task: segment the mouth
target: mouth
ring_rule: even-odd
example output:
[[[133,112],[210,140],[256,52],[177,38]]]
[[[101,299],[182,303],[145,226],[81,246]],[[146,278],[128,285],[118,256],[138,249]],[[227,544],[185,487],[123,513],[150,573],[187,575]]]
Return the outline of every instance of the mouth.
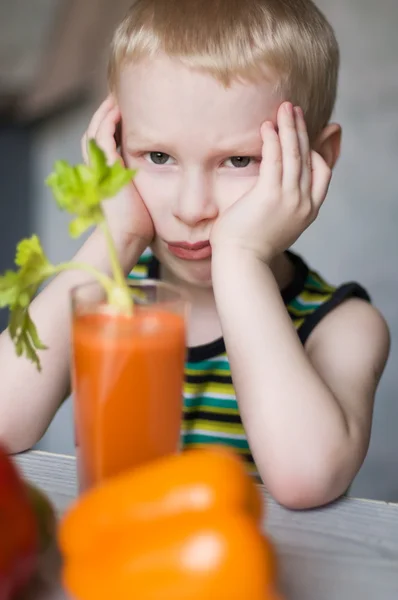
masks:
[[[198,260],[204,260],[211,257],[212,251],[211,246],[209,241],[202,241],[192,244],[185,242],[175,242],[167,244],[169,251],[175,256],[184,260],[189,260],[193,261]]]

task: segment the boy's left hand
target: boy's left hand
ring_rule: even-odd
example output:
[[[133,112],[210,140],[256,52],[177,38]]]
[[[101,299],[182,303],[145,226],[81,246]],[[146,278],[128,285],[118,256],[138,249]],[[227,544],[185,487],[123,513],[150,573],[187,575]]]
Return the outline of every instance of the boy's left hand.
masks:
[[[214,225],[211,234],[211,243],[214,251],[226,247],[248,251],[268,264],[276,256],[290,247],[316,218],[326,196],[331,178],[332,171],[320,155],[311,150],[306,126],[302,110],[287,101],[280,106],[277,117],[278,134],[272,122],[267,121],[262,125],[261,134],[263,142],[262,159],[258,180],[253,188],[226,211]]]

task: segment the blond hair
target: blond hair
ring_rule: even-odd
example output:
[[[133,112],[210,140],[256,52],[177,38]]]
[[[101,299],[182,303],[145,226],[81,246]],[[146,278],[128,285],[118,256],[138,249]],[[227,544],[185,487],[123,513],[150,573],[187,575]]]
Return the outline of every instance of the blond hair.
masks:
[[[330,119],[336,96],[339,62],[339,49],[333,30],[323,15],[311,0],[136,0],[116,31],[111,46],[108,73],[110,89],[115,89],[120,68],[125,64],[153,57],[162,52],[171,57],[177,58],[191,68],[206,71],[228,87],[236,79],[254,81],[271,73],[283,98],[301,106],[305,113],[310,137],[314,139]]]

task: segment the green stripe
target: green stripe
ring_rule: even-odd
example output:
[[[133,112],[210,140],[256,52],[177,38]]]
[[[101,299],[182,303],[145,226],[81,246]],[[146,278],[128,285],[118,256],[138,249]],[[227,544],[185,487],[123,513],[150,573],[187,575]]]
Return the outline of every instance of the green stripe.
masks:
[[[211,406],[208,404],[202,404],[199,406],[184,406],[184,414],[190,414],[194,413],[198,411],[202,411],[208,413],[217,414],[230,415],[235,416],[240,414],[236,403],[235,401],[235,406],[230,408],[217,406],[218,407]],[[220,426],[221,429],[221,423]]]
[[[308,304],[307,303],[305,307],[296,299],[295,299],[289,304],[288,308],[289,312],[294,312],[292,313],[299,317],[304,315],[306,316],[314,312],[320,305],[320,303]]]
[[[221,399],[210,397],[212,398],[205,398],[201,396],[199,396],[192,398],[184,398],[184,406],[186,410],[191,411],[200,408],[225,409],[228,411],[234,411],[238,412],[238,407],[236,399]]]
[[[192,362],[186,362],[186,370],[194,372],[194,374],[198,372],[219,371],[223,373],[230,373],[230,366],[227,358],[225,356],[225,359],[215,360],[214,361],[204,360],[196,363]]]
[[[305,283],[305,287],[310,286],[318,290],[322,290],[324,287],[322,282],[316,279],[312,273],[310,273],[307,278]]]
[[[145,255],[141,255],[141,256],[139,259],[137,264],[140,265],[148,265],[148,263],[150,263],[153,257],[153,255],[149,254]]]

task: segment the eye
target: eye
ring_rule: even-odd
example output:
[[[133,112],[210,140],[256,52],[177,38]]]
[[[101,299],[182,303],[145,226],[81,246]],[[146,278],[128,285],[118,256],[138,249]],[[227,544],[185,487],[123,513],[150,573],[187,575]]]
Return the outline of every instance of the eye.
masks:
[[[226,160],[225,164],[229,163],[231,164],[226,166],[231,166],[235,168],[245,168],[249,166],[253,160],[252,157],[246,156],[233,156]]]
[[[145,154],[145,157],[148,162],[152,162],[154,164],[159,165],[163,165],[168,164],[170,160],[174,160],[169,154],[161,152],[150,152]]]

